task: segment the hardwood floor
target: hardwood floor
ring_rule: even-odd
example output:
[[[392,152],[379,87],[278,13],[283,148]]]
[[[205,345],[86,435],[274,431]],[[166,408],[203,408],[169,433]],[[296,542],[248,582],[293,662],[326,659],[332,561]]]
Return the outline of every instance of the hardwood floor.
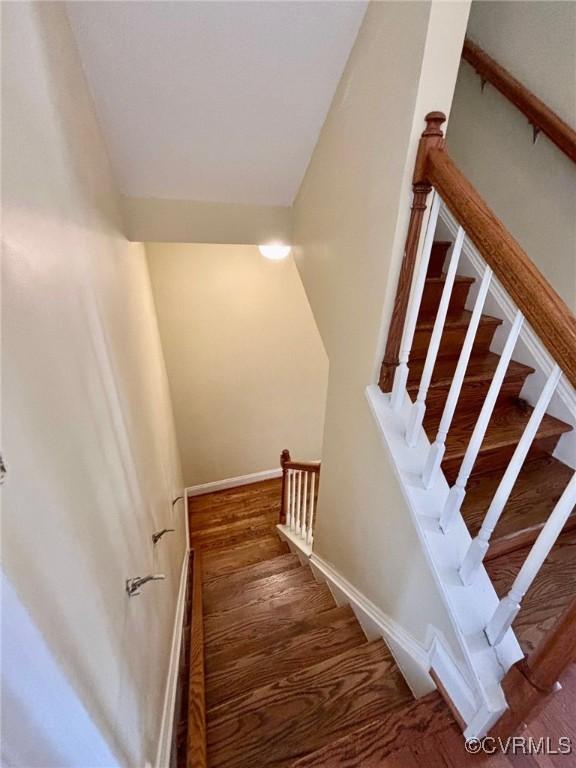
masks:
[[[462,733],[438,692],[415,701],[382,640],[368,641],[349,606],[337,607],[327,588],[315,581],[312,574],[275,534],[281,482],[275,480],[189,499],[191,545],[200,552],[203,574],[203,611],[205,642],[205,680],[208,764],[210,768],[363,768],[463,768],[468,765],[553,767],[576,765],[571,756],[497,755],[478,757],[466,753]],[[539,583],[527,597],[526,618],[516,627],[522,641],[530,648],[560,609],[568,592],[562,584],[576,544],[576,533],[567,533]],[[566,687],[530,725],[529,734],[573,736],[572,700],[576,693],[576,674],[570,669]],[[510,559],[496,558],[488,564],[498,589],[506,590],[522,550],[516,549]],[[483,493],[471,491],[470,509],[482,504]],[[557,495],[563,480],[559,475],[551,485]],[[537,470],[550,476],[551,459]],[[514,498],[510,504],[521,513],[522,501]]]
[[[310,569],[280,541],[275,532],[280,496],[280,482],[273,481],[189,499],[191,546],[200,552],[203,571],[203,608],[205,651],[208,762],[211,768],[272,767],[291,766],[306,758],[319,766],[332,745],[366,734],[366,729],[382,730],[384,722],[397,730],[421,729],[440,718],[438,698],[429,714],[426,701],[414,707],[413,698],[383,640],[368,641],[349,606],[338,607],[326,586],[315,581]],[[389,737],[385,742],[387,752],[391,749]]]

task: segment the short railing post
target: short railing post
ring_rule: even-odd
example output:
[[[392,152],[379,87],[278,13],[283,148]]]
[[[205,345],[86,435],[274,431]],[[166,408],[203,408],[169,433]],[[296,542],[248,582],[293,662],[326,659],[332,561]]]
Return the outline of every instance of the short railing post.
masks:
[[[281,453],[280,462],[282,473],[281,500],[279,519],[280,524],[285,525],[287,520],[288,498],[288,472],[287,463],[290,462],[290,453],[288,449],[284,449]]]

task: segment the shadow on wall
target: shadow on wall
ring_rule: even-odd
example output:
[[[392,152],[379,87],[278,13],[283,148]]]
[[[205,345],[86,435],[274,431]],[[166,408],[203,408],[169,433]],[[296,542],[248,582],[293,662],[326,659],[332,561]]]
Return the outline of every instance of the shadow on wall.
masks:
[[[146,248],[173,405],[186,487],[279,468],[280,450],[287,447],[301,460],[320,459],[328,369],[328,360],[293,258],[275,262],[262,257],[256,246],[200,244],[148,244]]]

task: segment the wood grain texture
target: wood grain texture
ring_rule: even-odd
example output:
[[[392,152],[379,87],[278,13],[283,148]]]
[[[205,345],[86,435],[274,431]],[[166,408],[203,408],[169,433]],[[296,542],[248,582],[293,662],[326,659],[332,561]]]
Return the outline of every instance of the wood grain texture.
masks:
[[[569,158],[576,164],[576,131],[563,120],[531,91],[469,38],[466,37],[461,57],[474,68],[484,81],[489,82],[517,108],[525,115],[530,123],[539,131],[543,133]]]
[[[447,318],[438,353],[439,357],[454,357],[458,355],[462,347],[471,316],[470,311],[464,311],[458,315]],[[495,332],[502,323],[500,319],[482,315],[473,346],[473,354],[484,353],[488,352]],[[412,361],[425,359],[430,343],[434,322],[429,319],[425,319],[417,325],[410,357]]]
[[[486,560],[493,559],[533,543],[575,471],[551,456],[545,456],[540,459],[526,462],[521,471],[499,521],[492,536]],[[472,537],[477,534],[499,483],[499,473],[490,473],[479,476],[473,476],[467,486],[467,491],[462,508],[462,513]],[[572,514],[564,530],[572,530],[576,525],[576,515]]]
[[[252,654],[240,656],[208,677],[207,684],[207,705],[209,709],[242,695],[253,689],[258,688],[283,678],[331,657],[367,642],[366,638],[355,617],[348,617],[311,629],[307,632],[286,637],[277,635],[274,641],[269,640],[266,648]]]
[[[465,177],[458,169],[444,150],[430,149],[427,155],[427,175],[481,254],[496,276],[558,364],[572,385],[576,387],[576,320],[571,311]]]
[[[205,609],[209,610],[210,605],[217,601],[219,594],[226,594],[230,588],[240,588],[260,579],[277,574],[300,568],[301,564],[297,554],[288,553],[280,556],[264,560],[238,569],[213,578],[204,586],[203,592]]]
[[[268,635],[247,639],[239,639],[226,645],[225,647],[207,655],[206,662],[206,668],[208,676],[235,663],[239,658],[264,653],[270,645],[308,634],[310,632],[336,622],[346,621],[355,617],[349,605],[330,608],[319,613],[313,613],[300,617],[296,617],[278,627]]]
[[[280,768],[346,734],[351,727],[357,727],[410,700],[412,696],[382,641],[374,641],[331,658],[210,711],[208,725],[208,745],[211,768],[237,768],[265,766]]]
[[[461,409],[479,414],[500,358],[493,352],[475,354],[470,360],[465,375],[459,400]],[[429,435],[439,425],[458,360],[458,357],[442,357],[437,360],[426,400],[426,412],[423,425]],[[510,403],[518,398],[527,377],[534,372],[534,368],[512,361],[508,367],[498,400],[499,403]],[[416,398],[424,364],[424,359],[411,361],[407,388],[412,400]]]
[[[507,466],[528,422],[532,408],[526,404],[518,401],[515,408],[504,405],[495,408],[490,421],[474,467],[474,473],[491,472],[503,469]],[[460,409],[446,440],[446,454],[441,466],[450,483],[455,481],[477,419],[477,413],[465,409]],[[535,456],[552,452],[561,435],[571,430],[570,425],[546,414],[538,429],[529,455]],[[429,433],[435,436],[437,425],[431,424]]]
[[[514,630],[525,653],[529,655],[539,646],[576,595],[576,531],[572,530],[562,534],[542,567],[535,581],[523,600],[522,608],[513,625]],[[487,570],[500,597],[504,596],[509,590],[529,551],[527,548],[517,550],[505,556],[485,563]]]
[[[205,637],[211,653],[231,642],[236,642],[241,639],[248,640],[264,634],[268,634],[289,623],[295,618],[310,613],[331,609],[335,604],[328,588],[315,582],[310,582],[296,587],[287,587],[273,596],[247,605],[222,611],[216,611],[207,616],[205,622]]]
[[[211,599],[204,602],[204,616],[237,608],[247,607],[262,602],[282,593],[289,588],[295,588],[308,583],[316,584],[310,568],[302,566],[297,568],[269,575],[245,584],[231,586],[225,590],[221,590],[215,595],[211,594]]]
[[[430,318],[435,319],[439,306],[445,284],[445,275],[443,274],[437,277],[429,277],[426,279],[419,313],[419,319]],[[470,288],[475,281],[474,278],[457,275],[454,281],[453,287],[448,308],[448,316],[457,315],[464,311],[466,302]]]
[[[263,560],[274,558],[281,555],[289,553],[289,547],[274,534],[264,538],[231,547],[208,551],[203,557],[203,576],[206,581],[228,574],[237,569],[257,563]]]
[[[337,741],[293,763],[293,768],[379,768],[386,756],[395,751],[411,746],[424,735],[431,739],[435,733],[452,725],[453,719],[446,705],[438,693],[432,693],[418,700],[412,701],[397,709],[390,711],[380,718],[363,726]]]
[[[191,555],[193,559],[192,594],[192,604],[188,706],[187,760],[186,764],[187,768],[207,768],[205,686],[204,661],[204,641],[202,595],[202,572],[199,552],[193,551]]]
[[[235,523],[243,519],[278,511],[280,502],[281,479],[272,479],[257,483],[188,498],[189,523],[191,532],[227,523]]]

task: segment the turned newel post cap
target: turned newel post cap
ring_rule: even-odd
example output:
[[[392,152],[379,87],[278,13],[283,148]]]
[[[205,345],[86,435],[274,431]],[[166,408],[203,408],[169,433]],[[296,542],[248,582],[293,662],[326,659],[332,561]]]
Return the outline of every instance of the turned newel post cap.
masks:
[[[284,449],[281,453],[280,461],[281,463],[281,467],[284,467],[285,463],[289,462],[291,460],[290,453],[288,449]]]
[[[434,111],[427,114],[425,118],[426,124],[426,128],[422,134],[422,136],[443,136],[442,125],[446,120],[446,115],[442,112],[438,111]]]

